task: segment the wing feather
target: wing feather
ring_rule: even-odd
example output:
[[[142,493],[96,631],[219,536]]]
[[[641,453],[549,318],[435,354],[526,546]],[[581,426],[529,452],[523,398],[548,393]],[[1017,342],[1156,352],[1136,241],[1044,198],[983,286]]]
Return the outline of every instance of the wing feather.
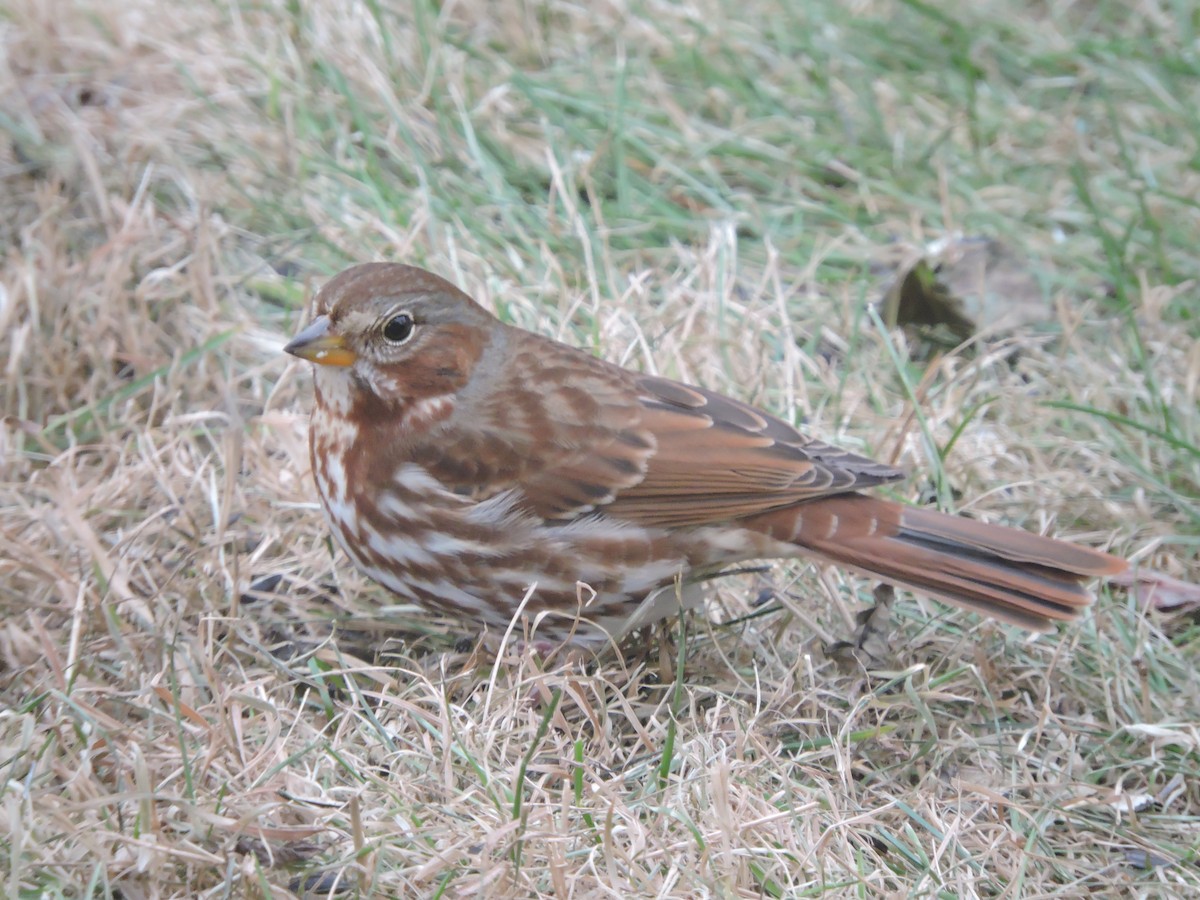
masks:
[[[597,512],[646,525],[687,527],[727,521],[899,479],[903,472],[810,438],[782,420],[731,398],[657,376],[639,375],[560,343],[511,329],[495,351],[507,358],[489,375],[487,354],[482,361],[484,378],[495,381],[476,403],[470,394],[463,395],[447,430],[478,434],[478,438],[426,451],[421,461],[438,477],[453,484],[455,472],[469,473],[470,481],[459,486],[460,491],[481,500],[516,487],[523,495],[525,508],[549,520],[562,520]],[[465,458],[481,447],[490,452]]]

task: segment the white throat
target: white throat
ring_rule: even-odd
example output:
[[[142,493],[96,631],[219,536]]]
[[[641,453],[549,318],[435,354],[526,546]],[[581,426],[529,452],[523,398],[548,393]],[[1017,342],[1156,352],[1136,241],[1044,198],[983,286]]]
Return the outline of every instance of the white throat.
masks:
[[[329,412],[345,417],[349,416],[353,403],[353,384],[351,371],[346,368],[317,365],[314,374],[314,386],[320,397],[321,402],[325,404]]]

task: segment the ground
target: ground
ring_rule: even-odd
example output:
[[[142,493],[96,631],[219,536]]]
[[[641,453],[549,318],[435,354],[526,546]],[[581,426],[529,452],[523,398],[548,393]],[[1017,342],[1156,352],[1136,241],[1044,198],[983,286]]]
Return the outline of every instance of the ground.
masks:
[[[728,392],[913,473],[892,494],[1104,548],[1185,583],[1200,581],[1200,57],[1197,14],[1188,4],[832,2],[519,2],[8,0],[0,9],[0,386],[0,871],[8,897],[376,896],[1187,897],[1200,893],[1200,626],[1188,609],[1148,610],[1143,595],[1103,584],[1090,616],[1035,638],[901,592],[864,654],[834,652],[872,602],[873,583],[797,562],[723,580],[708,608],[598,660],[547,660],[517,644],[478,643],[470,628],[397,605],[335,552],[316,504],[305,447],[311,373],[280,351],[321,282],[349,263],[386,258],[423,265],[454,281],[504,318],[619,361]],[[893,326],[881,301],[900,268],[934,254],[954,295],[973,292],[957,257],[984,249],[994,277],[967,302],[973,336]]]

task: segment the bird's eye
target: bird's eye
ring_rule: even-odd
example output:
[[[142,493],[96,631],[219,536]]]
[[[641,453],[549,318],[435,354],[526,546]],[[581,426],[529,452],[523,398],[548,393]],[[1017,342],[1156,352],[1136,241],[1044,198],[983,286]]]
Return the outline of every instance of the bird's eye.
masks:
[[[382,329],[384,339],[393,344],[401,344],[408,340],[414,330],[414,321],[411,315],[407,313],[400,313],[387,320]]]

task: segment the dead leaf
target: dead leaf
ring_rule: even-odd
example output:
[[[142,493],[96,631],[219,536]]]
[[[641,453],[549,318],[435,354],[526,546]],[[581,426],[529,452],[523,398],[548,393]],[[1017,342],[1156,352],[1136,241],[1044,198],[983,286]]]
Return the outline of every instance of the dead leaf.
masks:
[[[1184,581],[1152,569],[1140,568],[1130,569],[1110,579],[1111,583],[1124,587],[1132,592],[1139,606],[1143,611],[1152,609],[1158,611],[1181,612],[1200,608],[1200,585]]]
[[[991,333],[1013,331],[1021,327],[1054,321],[1057,316],[1053,303],[1036,274],[1034,261],[994,239],[980,237],[949,239],[935,245],[938,276],[952,295],[961,298],[965,312],[977,323],[979,330]]]
[[[890,327],[915,325],[934,329],[941,328],[949,332],[956,344],[968,339],[975,333],[975,323],[964,313],[962,301],[953,295],[939,279],[936,272],[926,259],[920,259],[897,279],[889,289],[883,301],[883,320]]]
[[[858,613],[856,617],[857,627],[852,641],[838,641],[828,646],[825,651],[827,657],[833,660],[843,669],[860,667],[874,670],[890,667],[895,655],[890,644],[890,620],[895,590],[889,585],[880,585],[874,590],[875,605]]]
[[[999,334],[1030,325],[1052,321],[1055,315],[1053,303],[1044,290],[1029,259],[1019,255],[1000,242],[989,238],[950,236],[929,244],[916,261],[903,268],[886,293],[882,305],[883,319],[889,326],[916,327],[922,330],[923,336],[935,342],[960,344],[978,332]]]

